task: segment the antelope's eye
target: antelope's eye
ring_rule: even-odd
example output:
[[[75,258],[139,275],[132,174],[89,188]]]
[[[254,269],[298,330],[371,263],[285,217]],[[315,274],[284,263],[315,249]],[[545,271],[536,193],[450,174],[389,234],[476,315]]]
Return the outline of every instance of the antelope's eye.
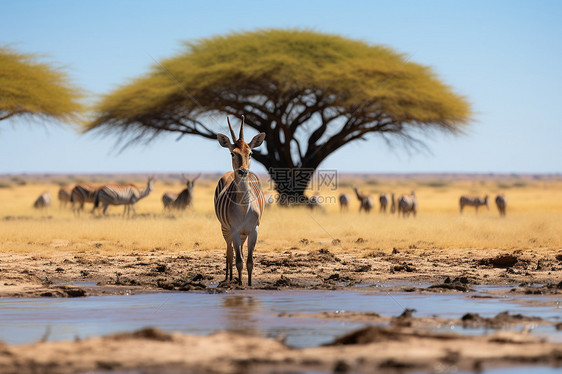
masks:
[[[252,157],[252,152],[250,152],[249,155],[249,157]]]
[[[231,152],[231,156],[233,159],[235,155],[234,152]]]

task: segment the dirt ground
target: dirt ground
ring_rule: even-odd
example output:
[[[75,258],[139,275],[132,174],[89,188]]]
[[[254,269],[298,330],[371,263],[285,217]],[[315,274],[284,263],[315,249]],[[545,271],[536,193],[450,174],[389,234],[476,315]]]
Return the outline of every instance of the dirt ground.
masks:
[[[524,332],[502,331],[482,336],[464,336],[453,334],[437,334],[402,326],[369,327],[340,338],[325,346],[301,349],[293,349],[273,339],[223,332],[204,337],[167,333],[153,329],[70,342],[41,342],[24,346],[5,346],[0,344],[0,373],[83,373],[87,372],[198,373],[291,373],[314,372],[337,373],[359,372],[368,373],[402,373],[410,371],[455,372],[459,370],[479,372],[489,368],[522,365],[548,365],[559,368],[562,364],[562,343],[548,343],[528,335]]]
[[[488,368],[524,365],[562,366],[562,343],[548,342],[527,334],[527,326],[550,323],[524,316],[497,315],[494,319],[468,314],[455,321],[436,318],[416,318],[407,310],[402,316],[384,317],[375,313],[325,314],[313,316],[319,318],[341,318],[383,324],[387,327],[370,327],[339,338],[328,346],[300,349],[288,347],[278,340],[223,332],[205,337],[166,333],[150,329],[129,333],[69,342],[41,342],[21,346],[0,344],[0,373],[60,373],[128,371],[147,373],[239,373],[360,372],[395,373],[411,371],[437,371],[464,370],[477,372]],[[315,250],[297,249],[256,254],[252,289],[349,289],[357,287],[406,292],[467,292],[477,285],[509,285],[514,286],[499,292],[526,294],[562,294],[562,250],[499,251],[495,250],[427,250],[412,248],[405,250],[334,253],[327,249]],[[0,297],[79,297],[91,295],[128,294],[145,292],[186,291],[224,292],[229,289],[247,289],[247,274],[243,272],[243,286],[224,281],[224,250],[207,251],[194,249],[176,253],[144,252],[115,255],[62,252],[46,256],[8,253],[0,254]],[[521,326],[514,331],[500,331],[478,336],[432,333],[428,327],[447,324],[490,327]],[[552,329],[562,329],[559,323]]]
[[[386,291],[426,292],[466,292],[476,285],[513,285],[511,292],[525,293],[562,294],[562,251],[538,249],[512,251],[484,250],[426,250],[413,248],[408,250],[376,251],[358,251],[354,253],[332,253],[329,249],[311,250],[294,249],[281,252],[259,253],[255,254],[252,289],[344,289],[360,285],[363,289],[384,287]],[[223,250],[203,251],[195,250],[172,253],[144,252],[115,255],[60,252],[48,256],[0,253],[0,297],[65,297],[174,290],[182,291],[199,290],[221,290],[235,288],[247,288],[247,273],[243,271],[243,285],[239,286],[236,281],[225,283],[225,255]]]

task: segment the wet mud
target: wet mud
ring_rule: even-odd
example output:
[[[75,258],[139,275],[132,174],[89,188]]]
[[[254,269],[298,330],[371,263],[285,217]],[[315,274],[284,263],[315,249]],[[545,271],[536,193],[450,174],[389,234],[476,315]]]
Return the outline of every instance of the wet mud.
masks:
[[[388,251],[363,251],[356,253],[334,253],[327,249],[314,251],[296,250],[260,253],[255,256],[253,289],[316,289],[333,290],[359,287],[366,288],[384,288],[388,291],[413,292],[469,292],[479,285],[512,285],[511,292],[523,294],[562,294],[562,283],[557,275],[562,269],[562,257],[559,251],[543,251],[533,250],[502,253],[492,250],[467,251],[459,250],[442,251],[413,249]],[[242,287],[236,281],[224,281],[224,251],[184,251],[179,254],[161,253],[157,248],[150,252],[107,255],[80,253],[56,254],[48,256],[13,254],[0,254],[0,296],[27,297],[76,297],[90,295],[121,294],[125,292],[186,291],[245,289],[247,278],[244,270]],[[83,287],[84,281],[96,287]],[[65,284],[74,286],[60,287]]]

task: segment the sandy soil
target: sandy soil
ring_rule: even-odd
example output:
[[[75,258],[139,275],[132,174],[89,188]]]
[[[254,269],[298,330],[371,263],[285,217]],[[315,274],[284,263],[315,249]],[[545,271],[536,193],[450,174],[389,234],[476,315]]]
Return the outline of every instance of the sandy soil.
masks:
[[[562,283],[560,277],[562,266],[562,251],[537,249],[509,252],[493,250],[425,250],[412,248],[408,250],[385,252],[364,251],[355,253],[333,253],[326,249],[313,251],[291,250],[280,252],[258,253],[255,257],[253,289],[266,289],[296,288],[303,289],[343,289],[359,285],[376,288],[385,287],[385,291],[431,292],[465,292],[480,284],[513,285],[512,292],[553,294],[562,293]],[[0,254],[0,297],[75,297],[91,295],[177,290],[184,291],[209,289],[218,285],[217,289],[240,288],[236,282],[224,282],[224,250],[206,251],[193,250],[176,253],[145,252],[114,255],[60,252],[47,256],[6,253]],[[247,274],[243,271],[243,288],[247,288]],[[77,282],[91,282],[97,287],[88,287]],[[432,286],[422,289],[421,284]]]
[[[145,373],[272,373],[325,372],[329,373],[364,372],[391,373],[411,371],[447,372],[460,370],[479,371],[485,368],[509,365],[531,365],[536,364],[562,366],[562,344],[547,343],[522,333],[502,331],[484,336],[461,336],[453,334],[436,334],[405,327],[392,326],[387,328],[369,327],[338,339],[328,346],[302,349],[292,349],[273,339],[227,333],[220,333],[204,337],[165,333],[157,330],[147,329],[135,332],[71,342],[46,342],[23,346],[0,346],[0,373],[60,373],[124,371],[136,370]]]

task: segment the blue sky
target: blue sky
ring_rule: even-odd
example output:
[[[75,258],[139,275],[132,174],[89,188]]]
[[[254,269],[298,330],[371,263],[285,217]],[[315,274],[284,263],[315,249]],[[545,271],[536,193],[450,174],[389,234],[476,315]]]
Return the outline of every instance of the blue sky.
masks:
[[[321,168],[350,172],[390,173],[437,172],[562,173],[562,129],[559,125],[562,117],[562,2],[558,1],[291,1],[0,1],[0,43],[22,51],[44,55],[44,59],[64,67],[77,85],[89,91],[91,101],[133,78],[146,73],[154,61],[172,56],[182,49],[182,41],[259,28],[305,28],[389,46],[409,56],[412,61],[431,66],[439,77],[470,101],[476,115],[466,135],[457,137],[433,133],[423,138],[431,151],[407,152],[398,144],[393,149],[375,135],[366,142],[353,143],[335,153],[322,164]],[[0,173],[222,172],[231,169],[229,154],[216,143],[199,137],[185,137],[178,142],[173,135],[162,137],[146,146],[132,146],[119,153],[113,138],[82,135],[64,125],[30,122],[15,119],[0,122]],[[265,170],[255,162],[253,169],[260,172]]]

